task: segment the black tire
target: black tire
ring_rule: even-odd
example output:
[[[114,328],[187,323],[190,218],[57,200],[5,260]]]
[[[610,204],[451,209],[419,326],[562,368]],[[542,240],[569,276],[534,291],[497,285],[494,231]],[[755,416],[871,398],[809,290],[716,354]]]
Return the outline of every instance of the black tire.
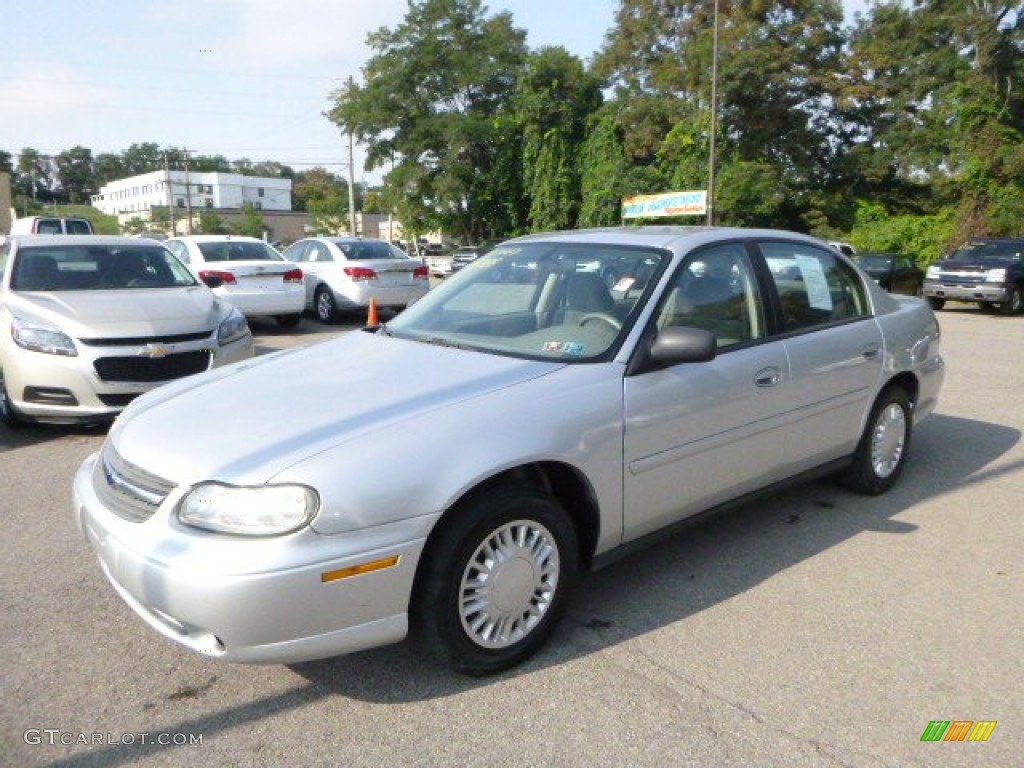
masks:
[[[27,420],[15,409],[11,403],[3,378],[0,376],[0,422],[10,428],[17,428],[25,425]]]
[[[281,315],[275,316],[275,319],[278,325],[282,328],[292,328],[298,325],[302,317],[301,313],[295,313],[297,314]]]
[[[338,311],[335,299],[331,290],[325,286],[320,286],[317,290],[315,294],[314,308],[318,319],[325,324],[329,324],[335,321],[338,316]]]
[[[942,310],[946,303],[946,300],[942,298],[932,297],[927,298],[928,303],[933,310],[936,311]]]
[[[1022,302],[1022,295],[1020,286],[1011,286],[1008,300],[999,305],[999,310],[1002,315],[1012,315],[1019,314],[1024,306],[1024,302]]]
[[[895,483],[903,470],[911,442],[913,413],[908,395],[900,386],[890,386],[880,394],[873,407],[854,455],[852,465],[840,475],[840,482],[850,490],[867,495],[878,495],[888,491]]]
[[[579,560],[577,534],[567,514],[553,497],[530,486],[505,484],[468,498],[442,520],[423,553],[410,613],[414,632],[440,662],[463,674],[479,676],[497,673],[524,661],[540,649],[557,624],[576,579]],[[488,559],[487,554],[497,552],[505,557]],[[493,570],[486,564],[498,561]]]

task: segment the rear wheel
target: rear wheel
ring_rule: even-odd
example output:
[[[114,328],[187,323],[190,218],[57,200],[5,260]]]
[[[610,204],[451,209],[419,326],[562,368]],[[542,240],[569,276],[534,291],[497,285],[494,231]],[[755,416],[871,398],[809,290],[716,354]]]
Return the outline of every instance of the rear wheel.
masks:
[[[1022,293],[1019,286],[1011,286],[1007,300],[1000,305],[1000,312],[1004,315],[1012,315],[1020,313],[1022,309]]]
[[[282,315],[275,316],[275,319],[278,325],[283,328],[292,328],[298,325],[301,320],[301,314],[297,313],[296,314]]]
[[[840,481],[851,490],[870,495],[877,495],[888,491],[895,483],[902,471],[909,450],[912,430],[912,407],[908,396],[904,390],[896,385],[883,391],[875,403],[854,456],[852,465],[840,476]]]
[[[315,296],[315,308],[318,319],[325,324],[333,322],[337,317],[338,312],[335,299],[331,290],[325,286],[322,286],[317,289]]]
[[[942,310],[945,305],[946,300],[942,298],[932,297],[928,297],[927,301],[932,309],[936,311]]]
[[[498,673],[527,659],[545,643],[560,617],[578,569],[578,545],[574,527],[562,507],[550,495],[528,486],[504,485],[472,497],[451,512],[424,553],[411,610],[415,630],[438,660],[465,674],[476,676]]]

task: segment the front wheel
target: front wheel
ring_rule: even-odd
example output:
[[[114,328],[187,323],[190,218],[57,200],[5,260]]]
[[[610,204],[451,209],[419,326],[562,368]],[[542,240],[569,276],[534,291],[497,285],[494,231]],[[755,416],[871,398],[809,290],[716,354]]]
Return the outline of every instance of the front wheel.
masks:
[[[424,553],[411,610],[414,629],[437,658],[461,673],[478,676],[497,673],[520,663],[539,650],[556,626],[577,573],[579,556],[575,528],[555,498],[530,486],[504,485],[469,498],[443,520]]]
[[[4,381],[0,377],[0,422],[10,428],[16,428],[24,425],[26,420],[16,411],[11,402]]]
[[[937,311],[942,310],[945,305],[946,300],[942,298],[932,297],[927,298],[928,303],[933,310]]]
[[[863,434],[854,455],[852,464],[840,477],[840,481],[851,490],[868,495],[878,495],[887,491],[893,486],[901,473],[909,450],[912,430],[912,407],[908,396],[904,390],[897,386],[892,386],[881,393],[872,410]]]
[[[1006,301],[1000,305],[1000,312],[1004,315],[1012,315],[1020,313],[1022,309],[1022,295],[1020,287],[1016,286],[1012,286],[1009,290],[1010,291]]]

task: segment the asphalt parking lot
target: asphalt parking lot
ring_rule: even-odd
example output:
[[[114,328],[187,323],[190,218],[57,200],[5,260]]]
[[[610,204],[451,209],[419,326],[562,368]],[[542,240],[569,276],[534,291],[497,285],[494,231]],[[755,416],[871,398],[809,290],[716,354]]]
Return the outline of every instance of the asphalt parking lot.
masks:
[[[301,766],[441,765],[536,766],[1012,766],[1024,755],[1024,538],[1024,317],[1004,318],[964,305],[939,313],[948,372],[938,412],[915,432],[910,462],[896,489],[881,498],[857,497],[826,481],[801,487],[712,521],[583,579],[565,621],[548,647],[526,665],[491,679],[466,679],[433,665],[410,643],[329,660],[290,666],[231,666],[190,654],[150,630],[115,596],[75,526],[70,507],[70,479],[81,460],[100,446],[105,432],[98,428],[32,427],[12,432],[0,425],[0,607],[0,766]],[[254,323],[259,352],[325,340],[355,326],[322,327],[307,317],[296,330]],[[922,742],[923,731],[934,721],[996,721],[987,742]]]

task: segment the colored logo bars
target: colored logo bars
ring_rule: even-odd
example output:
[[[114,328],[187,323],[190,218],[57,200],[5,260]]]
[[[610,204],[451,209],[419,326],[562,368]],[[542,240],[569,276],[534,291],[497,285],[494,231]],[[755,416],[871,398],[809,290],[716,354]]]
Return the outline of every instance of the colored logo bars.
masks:
[[[922,741],[987,741],[997,724],[997,721],[930,721],[920,739]]]

